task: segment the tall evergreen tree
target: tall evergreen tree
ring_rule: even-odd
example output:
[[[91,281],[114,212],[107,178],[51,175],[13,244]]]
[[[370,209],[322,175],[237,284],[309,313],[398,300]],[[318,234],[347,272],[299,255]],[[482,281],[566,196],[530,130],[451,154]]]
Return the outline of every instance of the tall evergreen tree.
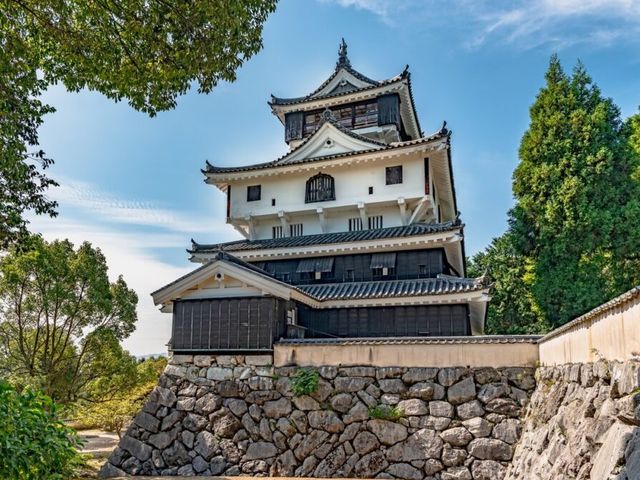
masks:
[[[531,295],[529,287],[526,282],[528,269],[530,261],[516,250],[511,233],[507,232],[494,239],[484,251],[478,253],[467,261],[468,274],[473,277],[478,277],[488,271],[492,281],[493,285],[485,330],[486,334],[533,334],[544,333],[549,329],[539,313]]]
[[[513,188],[516,204],[510,213],[510,231],[518,252],[530,260],[531,269],[525,278],[535,302],[543,316],[553,326],[557,326],[598,305],[629,288],[640,280],[639,260],[640,242],[638,227],[640,221],[638,169],[638,155],[633,153],[629,142],[631,126],[625,128],[619,110],[612,100],[604,97],[580,63],[575,68],[572,75],[565,74],[557,57],[552,56],[544,85],[530,110],[531,123],[522,140],[519,152],[520,162],[513,175]]]

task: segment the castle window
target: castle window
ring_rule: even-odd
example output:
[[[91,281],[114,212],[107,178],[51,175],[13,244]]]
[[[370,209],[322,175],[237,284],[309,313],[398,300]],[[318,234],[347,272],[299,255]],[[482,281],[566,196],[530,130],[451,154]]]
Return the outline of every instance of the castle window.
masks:
[[[386,167],[386,184],[389,185],[395,184],[399,184],[403,182],[403,175],[402,166]]]
[[[333,177],[326,174],[320,173],[308,179],[306,186],[305,203],[321,202],[326,201],[335,200],[335,183]]]
[[[272,238],[276,239],[284,237],[283,236],[283,229],[281,225],[280,226],[276,226],[272,227]]]
[[[259,201],[261,198],[261,185],[255,185],[253,186],[248,186],[247,189],[247,200],[248,202],[255,201]]]
[[[371,260],[370,268],[372,269],[372,273],[374,277],[382,277],[387,276],[394,275],[395,271],[396,257],[396,252],[391,252],[389,253],[381,253],[373,254]]]
[[[290,231],[290,235],[291,237],[302,236],[303,234],[303,224],[301,223],[299,224],[291,224],[289,227]]]
[[[354,270],[352,269],[346,269],[345,272],[344,277],[344,281],[350,282],[348,281],[354,281]]]
[[[383,216],[381,215],[379,216],[372,216],[368,217],[368,227],[370,230],[373,229],[378,229],[383,228]]]
[[[349,231],[358,231],[363,229],[362,226],[362,221],[360,217],[356,217],[348,219],[348,227]]]

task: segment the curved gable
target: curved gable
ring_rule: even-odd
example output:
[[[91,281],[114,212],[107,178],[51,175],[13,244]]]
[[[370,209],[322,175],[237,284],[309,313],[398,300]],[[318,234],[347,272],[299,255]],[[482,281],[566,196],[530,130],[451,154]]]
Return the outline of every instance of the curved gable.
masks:
[[[384,148],[385,145],[358,135],[343,130],[336,127],[331,121],[326,121],[315,133],[296,149],[292,151],[278,162],[277,165],[286,165],[290,163],[305,159],[315,158],[339,154],[380,149]]]

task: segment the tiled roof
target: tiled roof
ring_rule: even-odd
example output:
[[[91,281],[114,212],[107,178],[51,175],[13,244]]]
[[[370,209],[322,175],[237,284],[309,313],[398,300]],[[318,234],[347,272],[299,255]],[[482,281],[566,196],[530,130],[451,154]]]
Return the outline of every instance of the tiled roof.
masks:
[[[268,103],[273,106],[280,105],[290,105],[299,104],[311,101],[349,95],[355,92],[360,92],[374,89],[382,86],[389,85],[410,77],[407,66],[402,73],[391,78],[380,81],[376,81],[368,78],[350,67],[342,67],[358,79],[371,84],[368,86],[351,90],[343,91],[321,95],[316,94],[332,81],[341,69],[337,68],[332,75],[313,92],[305,96],[289,98],[282,98],[271,95],[271,101]]]
[[[376,337],[344,338],[316,338],[294,339],[280,339],[277,343],[283,345],[377,345],[402,344],[414,345],[431,344],[516,344],[535,343],[542,337],[538,335],[481,335],[477,336],[456,336],[434,337],[386,337],[382,338]]]
[[[437,132],[428,136],[417,139],[387,144],[364,137],[342,127],[339,123],[334,120],[325,120],[330,122],[352,137],[367,141],[380,147],[366,150],[354,151],[316,157],[308,158],[302,158],[294,160],[287,160],[288,157],[308,142],[315,134],[310,136],[292,151],[273,161],[244,166],[222,167],[214,166],[207,161],[205,168],[202,172],[206,175],[207,173],[220,174],[250,171],[280,167],[336,159],[379,151],[387,151],[426,143],[441,138],[450,138],[450,132],[447,128],[442,128]]]
[[[486,289],[489,285],[476,279],[447,277],[443,278],[434,278],[403,280],[388,280],[361,282],[307,285],[297,286],[299,290],[320,301],[369,299],[374,298],[387,298],[464,293]]]
[[[192,240],[192,247],[188,253],[213,253],[219,251],[233,252],[251,250],[259,250],[300,247],[315,245],[329,244],[395,238],[409,237],[455,230],[464,227],[458,218],[457,220],[448,222],[432,224],[422,223],[417,223],[405,226],[391,227],[378,229],[343,232],[287,237],[276,239],[244,240],[215,244],[199,244]]]

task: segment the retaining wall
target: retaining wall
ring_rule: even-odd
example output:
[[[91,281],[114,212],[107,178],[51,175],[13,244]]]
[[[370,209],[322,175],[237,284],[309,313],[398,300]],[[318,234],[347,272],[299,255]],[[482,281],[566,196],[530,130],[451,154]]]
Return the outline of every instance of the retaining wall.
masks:
[[[175,356],[161,378],[159,384],[101,471],[102,476],[139,475],[232,475],[388,478],[443,480],[465,479],[496,480],[504,475],[521,431],[519,416],[535,385],[533,368],[434,368],[357,366],[353,367],[324,366],[317,369],[319,376],[317,388],[309,395],[295,396],[291,389],[291,378],[299,368],[270,366],[271,357],[213,356]],[[380,411],[393,412],[402,412],[399,418],[377,418]]]

